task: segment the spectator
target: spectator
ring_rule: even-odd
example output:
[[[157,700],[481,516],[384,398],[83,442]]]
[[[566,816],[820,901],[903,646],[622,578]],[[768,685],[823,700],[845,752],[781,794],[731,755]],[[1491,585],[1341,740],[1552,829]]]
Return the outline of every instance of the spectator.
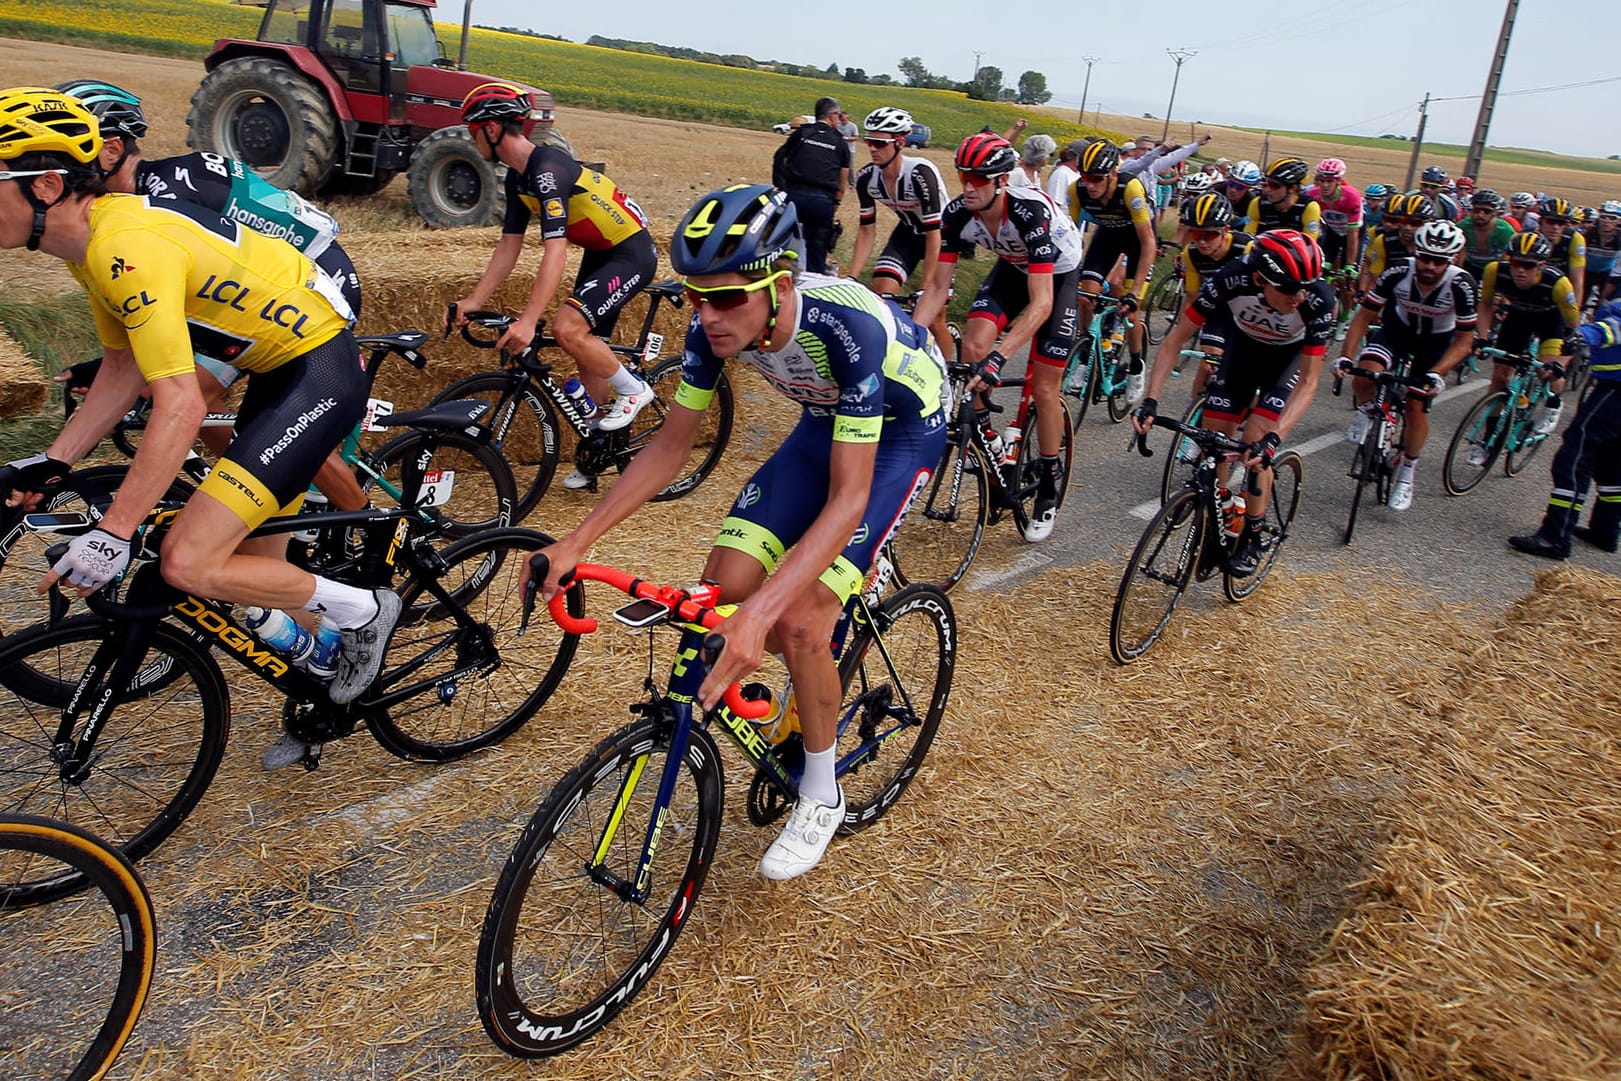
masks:
[[[1067,144],[1059,154],[1058,164],[1052,169],[1047,182],[1046,191],[1060,207],[1064,208],[1073,221],[1074,216],[1069,207],[1070,190],[1079,178],[1079,171],[1076,165],[1081,150],[1087,144],[1085,139],[1077,139]]]
[[[848,113],[841,111],[837,114],[838,123],[834,126],[839,134],[852,146],[859,141],[860,135],[857,125],[853,122]]]
[[[815,274],[828,273],[827,257],[834,242],[834,214],[849,185],[852,160],[851,147],[834,126],[843,111],[837,98],[823,97],[816,102],[813,122],[793,130],[773,156],[773,184],[784,191],[795,208],[804,231],[806,269]]]
[[[1037,134],[1028,137],[1024,143],[1020,159],[1010,177],[1009,186],[1019,187],[1026,186],[1038,188],[1042,187],[1041,169],[1049,162],[1052,154],[1056,147],[1056,142],[1050,135]]]

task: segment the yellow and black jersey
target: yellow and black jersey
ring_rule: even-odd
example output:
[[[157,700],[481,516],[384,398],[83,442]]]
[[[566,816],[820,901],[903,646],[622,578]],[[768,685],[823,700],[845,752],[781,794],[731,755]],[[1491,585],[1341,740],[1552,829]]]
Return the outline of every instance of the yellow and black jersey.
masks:
[[[1095,199],[1088,196],[1085,186],[1078,178],[1069,188],[1069,207],[1074,220],[1081,224],[1092,223],[1102,230],[1132,229],[1138,225],[1151,223],[1155,202],[1148,197],[1142,182],[1135,177],[1118,179],[1113,191],[1105,198]]]
[[[1320,238],[1322,229],[1320,204],[1314,199],[1302,196],[1287,210],[1279,210],[1274,204],[1257,195],[1252,197],[1246,208],[1244,216],[1247,229],[1257,236],[1267,232],[1282,229],[1294,229],[1315,238]]]
[[[330,340],[347,328],[352,318],[335,282],[288,243],[256,232],[192,203],[110,193],[95,199],[90,212],[86,259],[68,268],[86,290],[103,348],[131,348],[142,375],[149,381],[192,371],[197,352],[252,372],[270,371]]]
[[[1183,272],[1185,292],[1189,298],[1196,296],[1204,280],[1208,279],[1228,263],[1244,257],[1255,237],[1245,232],[1233,230],[1228,233],[1228,244],[1216,257],[1207,256],[1190,242],[1183,249]]]
[[[633,199],[602,173],[587,168],[559,149],[543,145],[534,149],[524,170],[509,169],[505,178],[507,202],[502,232],[506,234],[524,234],[533,214],[540,214],[543,239],[561,237],[590,252],[606,250],[648,229],[645,214]]]
[[[1535,314],[1557,311],[1566,325],[1572,327],[1580,324],[1580,311],[1571,281],[1556,267],[1545,264],[1540,279],[1528,289],[1522,289],[1515,283],[1506,259],[1486,264],[1480,284],[1480,309],[1488,312],[1494,304],[1505,307],[1508,313]]]

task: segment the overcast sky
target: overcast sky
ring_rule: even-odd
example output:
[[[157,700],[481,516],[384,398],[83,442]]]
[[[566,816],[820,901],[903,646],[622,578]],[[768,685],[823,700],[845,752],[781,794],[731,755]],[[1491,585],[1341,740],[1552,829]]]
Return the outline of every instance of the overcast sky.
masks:
[[[870,0],[822,0],[813,7],[732,0],[620,0],[605,7],[537,5],[531,0],[474,0],[475,23],[518,26],[584,43],[593,34],[825,67],[831,63],[900,78],[896,64],[904,56],[919,56],[930,72],[966,81],[978,62],[1001,68],[1009,86],[1027,69],[1043,73],[1055,105],[1080,106],[1087,67],[1079,57],[1096,56],[1087,97],[1088,112],[1100,103],[1106,112],[1164,115],[1175,66],[1166,49],[1195,51],[1181,69],[1173,120],[1356,134],[1413,133],[1423,95],[1466,99],[1432,102],[1427,140],[1469,143],[1506,0],[1475,4],[1425,0],[1365,0],[1319,7],[1272,0],[1224,5],[1204,0],[1083,4],[1042,0],[1007,7],[990,0],[938,0],[874,7]],[[1621,54],[1615,52],[1618,0],[1521,0],[1488,143],[1602,157],[1621,152]],[[1526,94],[1511,93],[1609,78],[1596,85]],[[440,18],[455,18],[455,0],[442,0]],[[815,21],[790,18],[794,12],[815,11]]]

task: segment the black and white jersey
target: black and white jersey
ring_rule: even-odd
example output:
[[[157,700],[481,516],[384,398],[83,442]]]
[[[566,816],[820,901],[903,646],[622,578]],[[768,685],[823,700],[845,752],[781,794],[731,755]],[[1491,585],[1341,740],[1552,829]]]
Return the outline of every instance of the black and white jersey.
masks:
[[[1063,274],[1080,266],[1083,250],[1081,230],[1047,193],[1037,188],[1021,187],[1003,189],[1004,216],[994,233],[958,197],[946,205],[942,218],[942,262],[954,262],[963,255],[970,254],[976,245],[990,249],[1002,260],[1023,272]]]
[[[1478,304],[1473,278],[1459,266],[1447,266],[1438,285],[1429,290],[1423,289],[1416,276],[1416,262],[1407,258],[1384,271],[1364,299],[1363,306],[1373,312],[1381,314],[1381,326],[1411,336],[1450,335],[1461,329],[1472,329],[1477,322]]]
[[[1246,260],[1232,260],[1204,282],[1188,313],[1195,325],[1202,327],[1212,322],[1230,326],[1260,347],[1297,349],[1304,355],[1323,355],[1334,328],[1336,301],[1332,287],[1321,278],[1307,285],[1302,303],[1293,311],[1280,311],[1267,304],[1263,290]]]
[[[894,191],[890,191],[881,166],[871,162],[860,170],[855,181],[860,225],[875,224],[878,204],[889,207],[914,232],[921,233],[939,230],[945,201],[945,187],[943,177],[933,162],[923,158],[903,155]]]

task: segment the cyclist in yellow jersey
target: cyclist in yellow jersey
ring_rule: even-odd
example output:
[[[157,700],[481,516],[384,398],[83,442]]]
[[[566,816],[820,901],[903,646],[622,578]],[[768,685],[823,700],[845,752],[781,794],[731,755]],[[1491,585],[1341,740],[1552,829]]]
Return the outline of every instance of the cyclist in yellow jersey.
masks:
[[[1321,235],[1321,208],[1317,201],[1303,193],[1302,186],[1311,169],[1303,159],[1286,157],[1273,162],[1260,182],[1260,192],[1251,199],[1245,211],[1246,228],[1257,236],[1269,231],[1281,229],[1295,229],[1317,240]]]
[[[647,384],[622,366],[604,339],[611,334],[624,305],[653,282],[658,256],[643,213],[630,197],[599,171],[586,169],[561,149],[536,145],[523,135],[523,121],[533,109],[527,93],[509,83],[485,83],[468,93],[461,112],[482,155],[506,165],[506,213],[501,236],[487,268],[472,292],[458,301],[454,325],[466,324],[465,312],[481,308],[511,273],[522,251],[524,235],[533,215],[540,216],[544,250],[531,295],[517,321],[505,331],[498,345],[515,352],[527,348],[561,284],[570,243],[585,250],[572,294],[559,305],[551,326],[558,345],[575,360],[588,391],[602,405],[594,423],[605,432],[625,428],[653,397]],[[577,470],[564,480],[568,488],[588,487],[592,479]]]
[[[1564,354],[1566,337],[1580,324],[1579,300],[1571,282],[1551,260],[1552,248],[1546,237],[1536,232],[1523,232],[1515,235],[1504,258],[1487,265],[1482,277],[1479,310],[1484,314],[1477,325],[1477,335],[1511,354],[1525,353],[1536,339],[1538,357],[1552,359]],[[1562,393],[1566,382],[1562,377],[1548,383],[1549,396],[1537,413],[1536,427],[1539,434],[1550,434],[1557,426],[1562,413]],[[1495,363],[1490,385],[1493,392],[1506,386],[1514,371],[1510,365]]]
[[[401,604],[393,592],[362,590],[317,577],[280,559],[285,537],[248,539],[249,532],[275,514],[295,513],[319,464],[363,413],[369,383],[337,284],[294,248],[190,204],[107,193],[95,161],[101,147],[98,121],[76,100],[50,89],[27,87],[0,91],[0,249],[38,249],[63,260],[89,295],[105,358],[84,402],[43,455],[10,464],[3,474],[11,505],[26,504],[41,483],[62,474],[106,435],[145,387],[153,400],[151,419],[126,479],[96,529],[76,538],[40,585],[42,592],[62,580],[86,594],[114,580],[128,564],[131,538],[171,483],[206,413],[193,362],[194,351],[224,357],[250,374],[235,440],[164,539],[161,570],[168,583],[195,595],[235,603],[327,615],[343,632],[331,697],[341,705],[359,696],[375,677]]]
[[[1120,151],[1112,144],[1099,139],[1081,150],[1077,165],[1080,174],[1071,191],[1070,210],[1077,223],[1095,225],[1083,254],[1078,311],[1082,328],[1090,327],[1096,305],[1089,298],[1102,293],[1106,281],[1122,301],[1120,311],[1127,316],[1138,310],[1146,296],[1158,248],[1153,221],[1154,204],[1142,182],[1135,177],[1123,178],[1120,173]],[[1130,359],[1128,397],[1134,401],[1142,397],[1144,382],[1144,330],[1141,318],[1132,321],[1127,336]],[[1118,269],[1124,260],[1123,276]]]
[[[1546,237],[1551,247],[1551,254],[1548,262],[1567,277],[1579,301],[1585,297],[1586,281],[1586,238],[1575,226],[1575,209],[1569,201],[1554,195],[1543,200],[1537,230]]]

